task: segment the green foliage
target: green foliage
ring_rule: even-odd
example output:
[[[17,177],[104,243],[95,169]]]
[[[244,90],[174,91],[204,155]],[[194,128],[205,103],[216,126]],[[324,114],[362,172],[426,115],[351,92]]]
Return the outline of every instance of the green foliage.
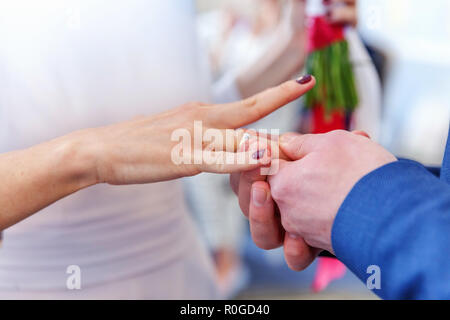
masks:
[[[306,106],[311,108],[317,105],[323,106],[327,112],[338,110],[354,111],[358,104],[358,98],[352,66],[349,59],[348,43],[344,40],[332,44],[332,45],[320,50],[312,52],[308,57],[306,64],[307,73],[315,76],[317,83],[314,89],[307,93],[306,98]]]

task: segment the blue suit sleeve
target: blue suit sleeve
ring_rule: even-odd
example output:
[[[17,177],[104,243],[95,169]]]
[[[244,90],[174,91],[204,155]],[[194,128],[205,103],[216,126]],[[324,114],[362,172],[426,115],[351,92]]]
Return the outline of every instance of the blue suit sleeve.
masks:
[[[383,299],[450,299],[450,186],[430,173],[421,164],[411,161],[402,160],[387,165],[367,175],[356,184],[342,205],[336,217],[332,232],[332,244],[337,257],[365,283],[369,277],[368,267],[375,266],[380,267],[381,288],[372,290]]]

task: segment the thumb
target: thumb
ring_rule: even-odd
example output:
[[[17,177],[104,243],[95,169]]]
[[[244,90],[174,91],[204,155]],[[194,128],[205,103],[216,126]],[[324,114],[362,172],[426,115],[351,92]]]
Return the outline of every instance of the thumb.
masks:
[[[285,155],[293,161],[298,160],[304,157],[309,153],[312,152],[316,141],[316,140],[320,139],[318,135],[308,134],[288,133],[281,136],[280,141],[280,148]]]

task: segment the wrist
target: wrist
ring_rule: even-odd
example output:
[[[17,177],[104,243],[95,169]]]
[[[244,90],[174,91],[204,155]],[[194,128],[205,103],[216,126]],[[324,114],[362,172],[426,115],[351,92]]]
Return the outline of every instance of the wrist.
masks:
[[[53,156],[56,161],[55,170],[61,171],[59,174],[64,181],[73,185],[75,189],[82,189],[99,183],[97,163],[99,158],[98,154],[100,149],[98,146],[97,140],[93,130],[96,129],[87,129],[72,133],[63,137],[57,139],[53,141],[56,145],[52,147],[53,152]]]

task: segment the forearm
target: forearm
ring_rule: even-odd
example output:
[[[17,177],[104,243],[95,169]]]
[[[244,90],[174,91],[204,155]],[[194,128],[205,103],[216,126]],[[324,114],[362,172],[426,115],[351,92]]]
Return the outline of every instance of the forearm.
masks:
[[[360,181],[351,192],[340,209],[333,226],[333,247],[337,256],[365,283],[368,278],[367,268],[373,264],[381,268],[381,289],[374,291],[385,299],[415,299],[450,298],[450,288],[447,281],[450,277],[450,260],[447,253],[450,244],[448,233],[450,226],[450,186],[435,177],[418,164],[410,161],[401,161],[390,164],[371,173]]]
[[[89,129],[68,135],[24,150],[16,151],[0,155],[0,175],[2,183],[0,187],[0,231],[24,219],[58,200],[79,190],[96,183],[95,156],[96,149],[94,141],[89,141]]]

